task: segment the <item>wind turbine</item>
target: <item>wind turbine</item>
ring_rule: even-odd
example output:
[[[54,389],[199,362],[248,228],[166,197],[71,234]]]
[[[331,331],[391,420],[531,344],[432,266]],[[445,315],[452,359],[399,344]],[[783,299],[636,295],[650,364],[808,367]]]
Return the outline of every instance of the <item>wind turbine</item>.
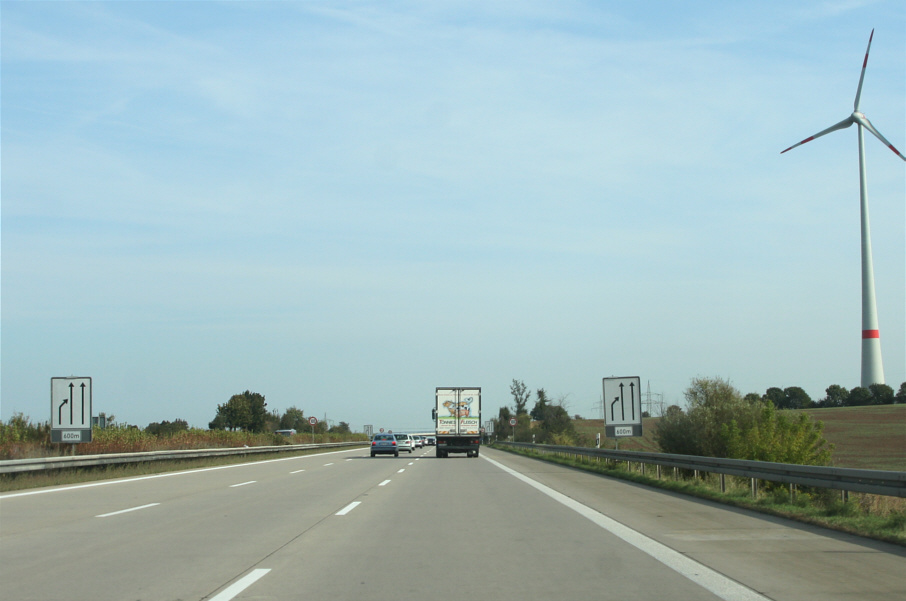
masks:
[[[838,123],[784,150],[781,154],[834,131],[847,128],[856,123],[858,128],[860,187],[861,229],[862,312],[862,349],[861,386],[867,388],[871,385],[885,383],[881,356],[880,337],[877,315],[871,247],[864,146],[864,130],[868,130],[898,156],[906,162],[906,157],[875,129],[864,114],[859,110],[862,89],[870,48],[874,32],[874,28],[870,36],[863,63],[852,114]]]

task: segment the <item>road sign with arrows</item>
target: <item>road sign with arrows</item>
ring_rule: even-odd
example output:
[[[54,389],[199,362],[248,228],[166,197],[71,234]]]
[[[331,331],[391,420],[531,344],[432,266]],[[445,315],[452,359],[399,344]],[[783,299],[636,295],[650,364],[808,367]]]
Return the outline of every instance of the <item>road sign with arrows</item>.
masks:
[[[640,377],[612,377],[603,379],[605,423],[605,432],[608,437],[642,436],[642,413]]]
[[[92,438],[92,381],[90,377],[53,377],[51,381],[51,442],[58,443],[73,443],[90,442]]]

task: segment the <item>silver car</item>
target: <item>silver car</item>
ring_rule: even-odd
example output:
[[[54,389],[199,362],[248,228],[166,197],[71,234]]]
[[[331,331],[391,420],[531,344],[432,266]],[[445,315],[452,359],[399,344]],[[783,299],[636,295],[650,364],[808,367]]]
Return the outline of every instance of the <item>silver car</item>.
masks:
[[[412,435],[400,433],[396,433],[392,435],[395,437],[399,451],[407,451],[411,454],[414,448],[414,442],[411,436]]]

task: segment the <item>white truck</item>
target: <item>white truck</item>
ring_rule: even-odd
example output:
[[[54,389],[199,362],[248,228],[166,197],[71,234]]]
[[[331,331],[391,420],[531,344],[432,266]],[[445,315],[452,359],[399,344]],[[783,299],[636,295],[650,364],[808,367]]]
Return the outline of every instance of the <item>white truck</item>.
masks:
[[[465,453],[467,457],[478,457],[481,438],[481,387],[471,387],[469,388],[436,388],[436,403],[431,415],[435,422],[436,457],[445,458],[450,453]]]

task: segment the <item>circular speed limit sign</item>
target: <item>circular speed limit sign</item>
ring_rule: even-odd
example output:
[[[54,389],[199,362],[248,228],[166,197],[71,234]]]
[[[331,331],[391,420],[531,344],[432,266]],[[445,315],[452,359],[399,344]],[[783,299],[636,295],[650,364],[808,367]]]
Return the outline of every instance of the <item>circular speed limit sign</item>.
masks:
[[[318,421],[316,417],[310,417],[308,421],[309,421],[310,425],[314,426],[315,425],[319,422]]]
[[[517,424],[517,420],[515,418],[511,418],[509,422],[509,423],[511,426],[515,426]]]

